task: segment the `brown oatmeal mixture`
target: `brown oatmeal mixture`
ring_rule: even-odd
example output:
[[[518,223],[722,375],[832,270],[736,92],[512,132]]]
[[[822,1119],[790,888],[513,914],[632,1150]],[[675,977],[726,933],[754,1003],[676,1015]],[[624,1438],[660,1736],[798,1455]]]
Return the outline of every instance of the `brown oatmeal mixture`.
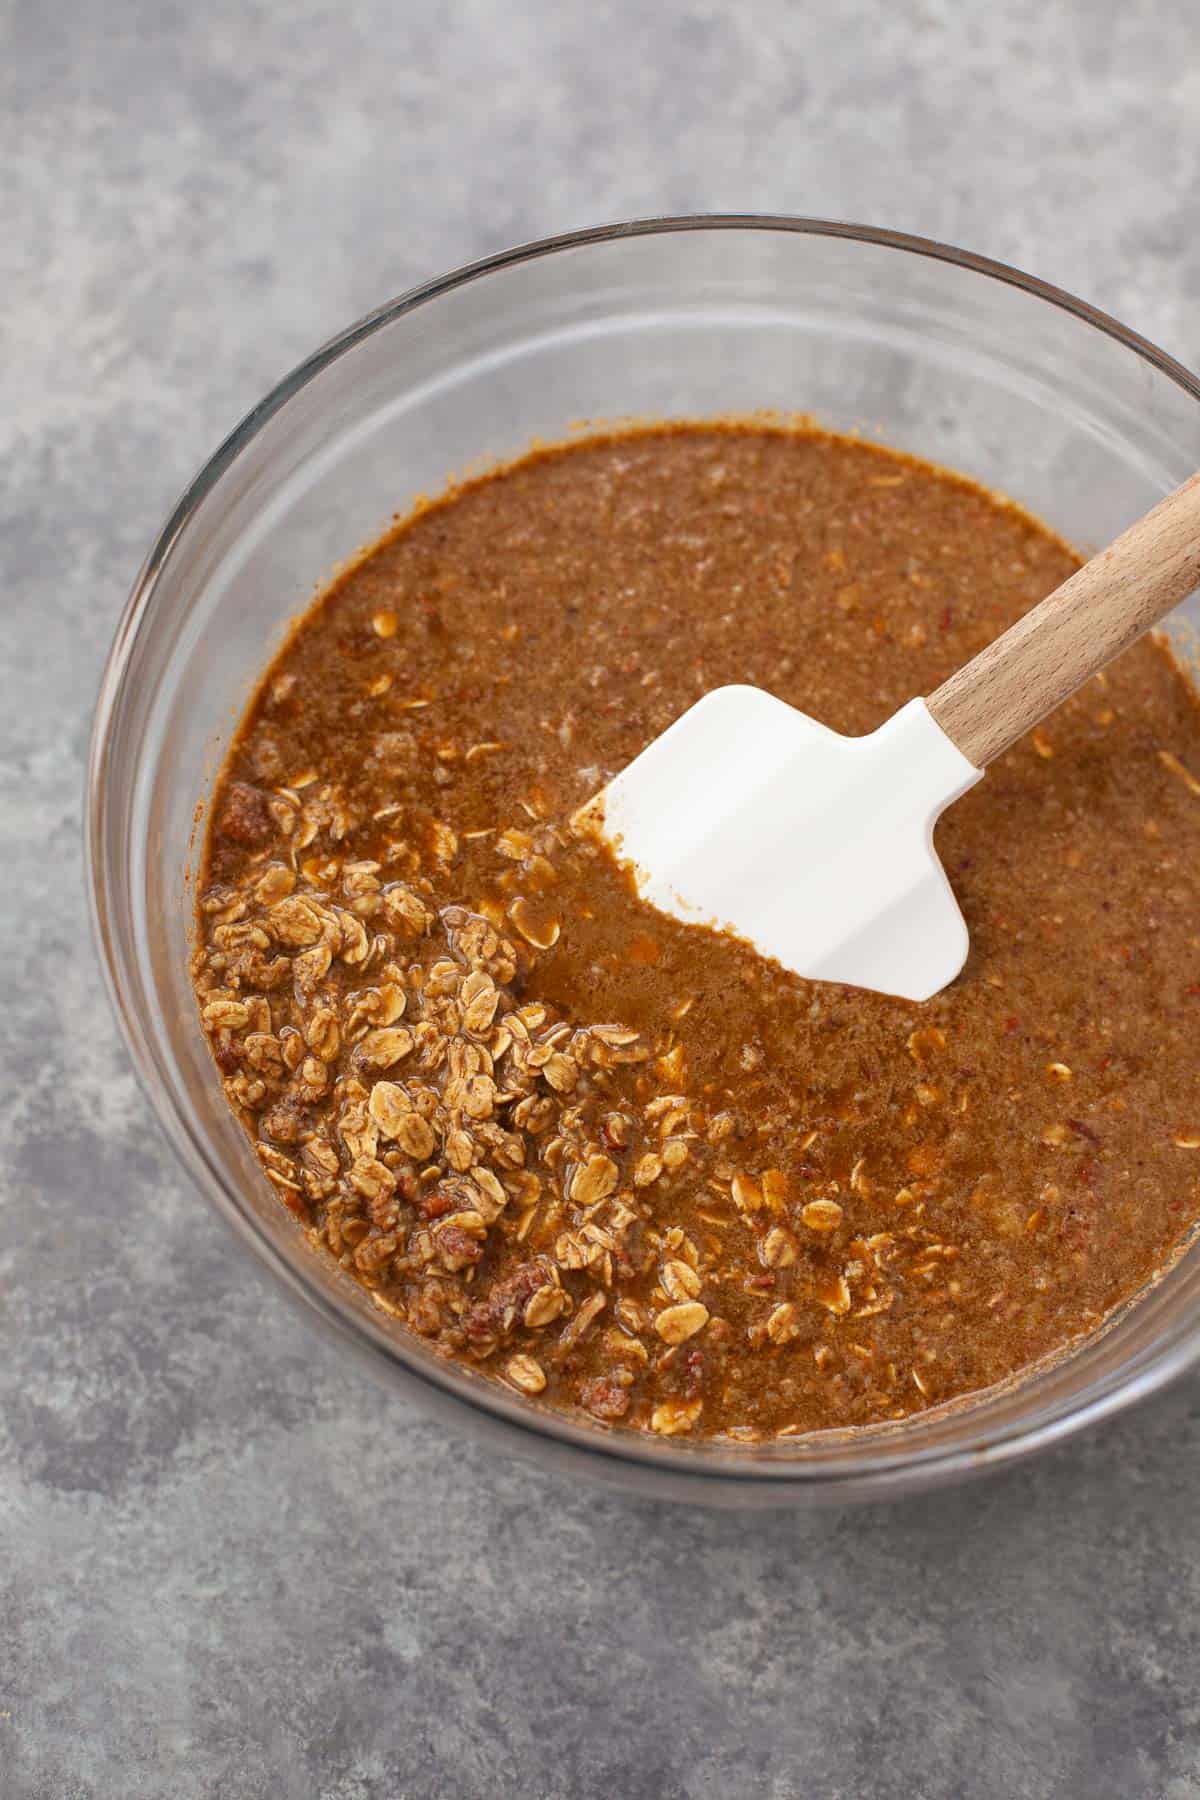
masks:
[[[1200,709],[1165,653],[1140,644],[1003,759],[942,821],[937,842],[969,923],[972,955],[954,986],[924,1006],[790,977],[734,940],[665,919],[636,902],[621,871],[565,823],[577,807],[701,694],[726,682],[755,683],[845,732],[864,732],[940,681],[1067,575],[1077,560],[1048,530],[964,480],[857,441],[765,427],[662,427],[540,452],[422,508],[336,583],[305,617],[267,675],[221,775],[201,885],[195,987],[225,1089],[279,1194],[316,1245],[403,1327],[525,1393],[631,1427],[754,1438],[895,1419],[992,1383],[1088,1331],[1160,1267],[1200,1212]]]

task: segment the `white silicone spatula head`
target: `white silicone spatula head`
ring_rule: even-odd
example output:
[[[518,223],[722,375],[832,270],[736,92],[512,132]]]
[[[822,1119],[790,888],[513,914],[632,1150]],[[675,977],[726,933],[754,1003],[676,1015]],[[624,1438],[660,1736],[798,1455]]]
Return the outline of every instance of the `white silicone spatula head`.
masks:
[[[912,701],[875,733],[859,738],[841,736],[757,688],[726,687],[708,694],[647,748],[604,792],[604,830],[634,867],[642,897],[679,918],[731,928],[765,954],[808,977],[872,987],[919,1001],[955,977],[968,951],[967,928],[932,844],[932,826],[943,807],[982,777],[933,720],[923,700]]]
[[[728,686],[704,697],[643,752],[579,815],[582,823],[603,833],[633,869],[640,894],[659,909],[685,921],[729,929],[801,976],[865,987],[917,1001],[929,998],[958,974],[968,951],[967,928],[931,841],[940,811],[982,778],[983,768],[1183,598],[1200,580],[1200,479],[1197,474],[931,695],[911,701],[874,733],[858,738],[843,737],[757,688]]]

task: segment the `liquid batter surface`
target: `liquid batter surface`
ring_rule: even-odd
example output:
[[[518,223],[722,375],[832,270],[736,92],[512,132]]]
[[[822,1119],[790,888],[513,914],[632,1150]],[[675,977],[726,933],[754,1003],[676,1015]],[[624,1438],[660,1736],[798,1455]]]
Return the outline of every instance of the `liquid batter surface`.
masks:
[[[523,1392],[625,1428],[757,1438],[895,1419],[991,1384],[1089,1331],[1165,1264],[1200,1212],[1200,708],[1164,651],[1139,644],[999,762],[942,820],[936,841],[972,933],[962,977],[925,1006],[793,978],[734,940],[665,919],[639,903],[620,868],[567,824],[574,810],[706,690],[751,682],[844,732],[868,732],[914,694],[925,694],[1067,576],[1077,559],[1037,522],[960,478],[853,440],[751,426],[659,428],[540,452],[425,507],[339,580],[305,617],[265,678],[218,783],[201,885],[194,981],[222,1082],[279,1194],[316,1246],[405,1328]]]

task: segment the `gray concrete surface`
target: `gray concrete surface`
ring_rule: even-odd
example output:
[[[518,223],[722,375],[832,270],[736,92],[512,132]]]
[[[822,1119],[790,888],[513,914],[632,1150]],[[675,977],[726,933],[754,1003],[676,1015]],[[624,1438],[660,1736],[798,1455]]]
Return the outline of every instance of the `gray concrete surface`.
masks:
[[[104,1003],[86,935],[79,858],[81,762],[98,671],[131,576],[169,503],[219,436],[300,354],[360,312],[422,276],[535,233],[668,208],[775,208],[863,218],[951,238],[1025,265],[1113,310],[1193,364],[1200,360],[1200,30],[1193,0],[909,0],[678,6],[667,0],[238,3],[4,0],[0,10],[0,541],[4,631],[0,643],[0,994],[0,1794],[33,1800],[525,1795],[656,1800],[1081,1796],[1178,1800],[1200,1792],[1197,1680],[1200,1580],[1200,1378],[1020,1472],[918,1504],[810,1518],[709,1516],[552,1483],[449,1437],[365,1381],[263,1282],[175,1169],[131,1074]]]

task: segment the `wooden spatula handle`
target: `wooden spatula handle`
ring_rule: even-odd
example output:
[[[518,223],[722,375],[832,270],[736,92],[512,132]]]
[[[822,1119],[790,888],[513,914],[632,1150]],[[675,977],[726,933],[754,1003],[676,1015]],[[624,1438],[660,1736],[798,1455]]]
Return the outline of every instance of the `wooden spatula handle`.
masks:
[[[927,698],[928,709],[950,739],[976,768],[985,767],[1168,612],[1200,583],[1200,472],[1146,514]]]

